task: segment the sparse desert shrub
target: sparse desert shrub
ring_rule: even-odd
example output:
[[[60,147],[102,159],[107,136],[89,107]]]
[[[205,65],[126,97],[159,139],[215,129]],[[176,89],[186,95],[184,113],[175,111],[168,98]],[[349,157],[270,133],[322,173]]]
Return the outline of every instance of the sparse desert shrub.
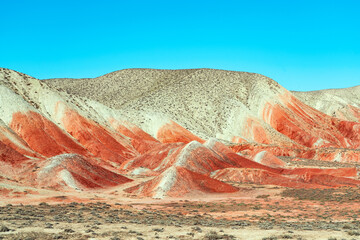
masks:
[[[291,239],[295,238],[291,235],[285,234],[286,235],[282,235],[281,238],[284,239]]]
[[[72,229],[68,228],[63,230],[65,231],[63,232],[67,233],[71,233],[76,232]]]
[[[269,197],[271,195],[267,195],[263,194],[265,195],[259,195],[255,197],[258,198],[264,198],[265,199]]]
[[[200,227],[196,226],[197,227],[192,227],[192,230],[199,232],[202,232],[202,229]]]
[[[215,231],[211,231],[209,232],[205,235],[203,239],[206,240],[216,240],[220,239],[227,240],[232,240],[236,238],[232,235],[226,235],[228,234],[221,235],[219,234]]]
[[[158,232],[164,232],[164,228],[156,228],[152,229],[153,231]]]
[[[348,235],[353,236],[360,236],[360,232],[358,231],[348,231],[348,233],[347,231]]]
[[[347,224],[346,223],[343,227],[343,229],[351,229],[352,228],[351,225]]]
[[[278,238],[274,236],[270,236],[272,237],[265,237],[261,239],[263,240],[278,240]]]
[[[1,226],[0,227],[0,232],[6,232],[10,231],[10,229],[3,225]]]
[[[211,231],[207,233],[206,233],[204,237],[204,240],[215,240],[222,239],[222,236],[220,235],[215,231]]]

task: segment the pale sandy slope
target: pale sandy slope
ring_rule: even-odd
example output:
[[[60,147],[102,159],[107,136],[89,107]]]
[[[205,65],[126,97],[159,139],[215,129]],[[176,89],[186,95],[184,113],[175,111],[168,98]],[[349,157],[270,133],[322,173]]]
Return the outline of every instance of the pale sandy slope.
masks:
[[[325,113],[329,115],[337,117],[351,121],[359,121],[359,118],[355,117],[353,112],[349,107],[349,105],[360,109],[360,85],[353,87],[349,88],[337,89],[331,89],[315,91],[303,92],[299,92],[293,91],[292,93],[298,98],[302,101],[316,109]]]
[[[113,109],[119,110],[125,118],[138,125],[151,134],[155,134],[158,126],[171,119],[202,137],[216,137],[229,141],[233,135],[242,136],[243,124],[249,116],[261,121],[263,106],[270,100],[275,100],[280,95],[288,91],[273,80],[260,74],[209,69],[169,70],[139,69],[127,69],[108,74],[94,79],[53,79],[45,81],[50,87],[64,91],[72,95],[76,95],[97,101]],[[279,138],[285,137],[271,130],[271,126],[263,126],[269,129]]]

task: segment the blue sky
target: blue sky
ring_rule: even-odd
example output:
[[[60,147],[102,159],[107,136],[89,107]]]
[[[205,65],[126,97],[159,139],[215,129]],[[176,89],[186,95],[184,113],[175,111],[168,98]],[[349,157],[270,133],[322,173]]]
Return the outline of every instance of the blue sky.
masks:
[[[261,73],[272,78],[290,90],[311,90],[348,87],[360,84],[360,1],[285,0],[217,1],[117,1],[49,0],[45,1],[1,0],[0,31],[0,66],[20,71],[41,79],[57,77],[96,77],[112,71],[128,68],[152,68],[171,69],[194,68],[213,68]]]

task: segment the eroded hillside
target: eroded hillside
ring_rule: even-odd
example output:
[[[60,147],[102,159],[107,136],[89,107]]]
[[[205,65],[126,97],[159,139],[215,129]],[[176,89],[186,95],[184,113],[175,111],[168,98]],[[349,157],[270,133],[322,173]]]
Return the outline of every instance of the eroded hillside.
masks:
[[[7,199],[15,188],[26,187],[34,189],[46,189],[47,194],[59,192],[85,192],[84,198],[88,198],[94,190],[120,194],[118,198],[158,198],[217,195],[229,194],[234,197],[241,193],[241,184],[274,185],[281,187],[318,189],[359,186],[358,171],[360,136],[360,123],[349,118],[328,115],[313,108],[271,79],[259,74],[208,69],[176,70],[132,69],[118,71],[93,79],[53,79],[42,81],[12,70],[0,69],[0,162],[1,187],[7,189],[3,196]],[[343,101],[358,103],[358,98],[349,96]],[[42,193],[34,196],[42,198]]]

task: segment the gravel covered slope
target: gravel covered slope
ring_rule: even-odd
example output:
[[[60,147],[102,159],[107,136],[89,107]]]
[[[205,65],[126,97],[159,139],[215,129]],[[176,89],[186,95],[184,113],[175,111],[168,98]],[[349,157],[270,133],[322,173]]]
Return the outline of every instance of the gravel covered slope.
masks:
[[[157,127],[170,119],[179,123],[200,136],[214,136],[229,140],[230,136],[241,135],[242,129],[241,123],[247,118],[252,116],[256,118],[262,117],[262,109],[264,104],[286,90],[273,80],[262,75],[253,73],[206,69],[172,70],[138,69],[127,69],[108,74],[94,79],[53,79],[44,81],[50,86],[57,89],[62,89],[71,94],[80,96],[95,100],[111,108],[120,110],[126,118],[138,125],[151,134],[155,134]]]
[[[87,78],[79,79],[64,78],[50,79],[44,80],[48,85],[59,90],[64,90],[69,93],[95,100],[106,105],[111,108],[119,108],[125,103],[142,96],[143,94],[154,91],[158,88],[180,80],[186,76],[198,70],[195,69],[183,70],[167,70],[145,69],[127,69],[123,70],[117,71],[92,79]]]

